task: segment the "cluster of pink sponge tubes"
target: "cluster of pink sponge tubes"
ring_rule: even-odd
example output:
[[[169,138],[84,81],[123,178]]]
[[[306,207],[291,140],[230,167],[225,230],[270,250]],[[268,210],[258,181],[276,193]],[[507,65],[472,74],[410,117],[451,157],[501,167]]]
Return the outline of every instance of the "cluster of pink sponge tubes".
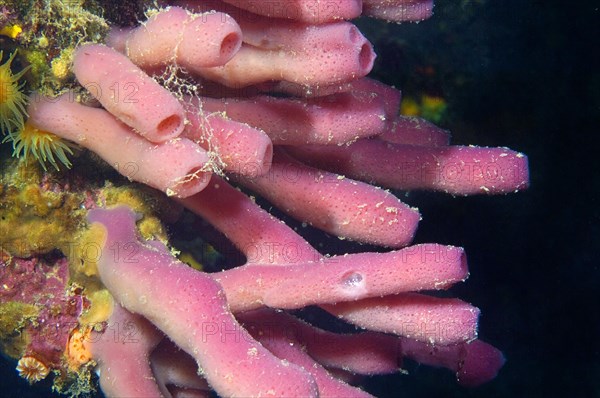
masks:
[[[119,304],[108,323],[136,325],[136,345],[104,332],[90,345],[98,364],[101,387],[107,396],[181,397],[204,396],[213,388],[220,396],[369,396],[349,383],[353,374],[382,374],[397,371],[404,357],[454,370],[463,385],[476,385],[492,379],[504,361],[499,350],[476,339],[479,310],[463,301],[413,293],[419,291],[445,289],[468,276],[463,249],[429,243],[409,247],[420,218],[418,211],[372,183],[396,189],[432,189],[454,194],[505,193],[525,188],[528,184],[527,157],[510,149],[449,146],[447,132],[422,120],[398,116],[400,91],[367,78],[375,58],[371,45],[349,20],[362,14],[394,20],[420,20],[432,14],[430,1],[382,0],[285,1],[285,7],[237,0],[216,1],[174,1],[137,28],[112,30],[106,44],[84,44],[75,51],[73,68],[76,78],[102,106],[79,103],[72,92],[55,99],[34,95],[29,106],[30,123],[90,149],[121,172],[123,164],[136,164],[135,172],[125,176],[166,193],[219,229],[248,257],[246,265],[214,274],[201,273],[177,261],[162,244],[137,239],[134,214],[126,207],[90,210],[89,223],[99,223],[106,231],[105,248],[126,244],[135,246],[132,256],[118,258],[105,249],[98,264],[101,280]],[[293,217],[336,236],[393,249],[388,252],[325,257],[289,227],[268,214],[226,180],[231,180],[263,197]],[[296,309],[314,305],[367,331],[352,335],[328,333],[276,309]],[[177,96],[150,76],[176,65],[198,82],[198,96]]]

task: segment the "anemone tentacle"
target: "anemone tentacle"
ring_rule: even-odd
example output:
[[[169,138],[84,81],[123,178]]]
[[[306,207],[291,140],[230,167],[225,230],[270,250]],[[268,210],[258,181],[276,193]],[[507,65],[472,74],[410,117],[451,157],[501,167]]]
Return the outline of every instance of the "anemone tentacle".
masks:
[[[11,65],[17,53],[15,50],[10,56],[6,62],[0,66],[0,132],[4,134],[10,134],[13,128],[16,129],[22,128],[25,119],[27,115],[26,111],[27,97],[22,91],[25,84],[24,82],[19,83],[20,78],[29,70],[30,66],[26,67],[14,74],[11,69]],[[0,61],[2,58],[4,52],[0,51]]]

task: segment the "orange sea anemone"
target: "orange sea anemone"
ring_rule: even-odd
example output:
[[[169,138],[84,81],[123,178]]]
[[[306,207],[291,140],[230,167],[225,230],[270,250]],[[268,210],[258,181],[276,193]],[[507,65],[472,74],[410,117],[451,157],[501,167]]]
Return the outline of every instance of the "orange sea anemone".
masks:
[[[23,87],[24,83],[19,84],[19,80],[27,71],[29,67],[23,69],[14,75],[11,69],[11,64],[16,54],[15,50],[4,64],[0,65],[0,133],[10,133],[13,128],[19,128],[23,126],[26,113],[25,107],[27,102],[27,98],[21,90]],[[4,54],[0,51],[0,62]]]
[[[18,157],[22,157],[27,161],[30,155],[39,161],[44,170],[47,170],[46,163],[49,162],[56,170],[60,170],[58,162],[62,163],[67,168],[71,168],[71,163],[67,157],[67,153],[72,155],[75,146],[52,133],[37,129],[28,122],[25,122],[16,132],[9,135],[3,141],[13,140],[13,156]]]

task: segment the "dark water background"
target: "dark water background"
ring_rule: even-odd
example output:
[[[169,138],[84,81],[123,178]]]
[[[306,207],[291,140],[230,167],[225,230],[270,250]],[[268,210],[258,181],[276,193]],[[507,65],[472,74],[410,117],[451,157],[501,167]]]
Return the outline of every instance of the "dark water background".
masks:
[[[452,130],[454,143],[510,147],[528,154],[531,171],[531,189],[510,196],[458,198],[428,193],[412,193],[404,200],[419,207],[424,217],[417,235],[417,242],[439,242],[466,247],[471,274],[467,282],[452,289],[455,295],[481,307],[480,337],[502,349],[508,361],[495,381],[473,390],[458,386],[449,372],[408,363],[409,375],[378,377],[366,382],[366,388],[379,397],[600,397],[600,327],[598,311],[600,292],[600,174],[598,170],[600,119],[600,4],[596,1],[572,2],[525,0],[483,1],[439,0],[433,19],[419,24],[397,25],[360,21],[361,28],[372,41],[379,56],[374,76],[404,89],[405,94],[427,92],[443,96],[450,106],[441,126]],[[50,397],[48,381],[31,387],[16,375],[14,362],[0,361],[0,397]],[[423,67],[433,67],[434,74],[423,75]]]

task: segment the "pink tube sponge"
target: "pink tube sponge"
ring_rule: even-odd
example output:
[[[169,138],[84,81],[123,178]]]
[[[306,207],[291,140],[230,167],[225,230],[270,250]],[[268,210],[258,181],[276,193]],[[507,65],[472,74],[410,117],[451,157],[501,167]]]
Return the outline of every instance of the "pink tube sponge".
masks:
[[[225,289],[229,303],[233,311],[241,311],[254,309],[264,305],[276,308],[296,309],[309,305],[341,302],[412,291],[445,289],[457,282],[465,280],[467,276],[466,256],[461,248],[432,244],[422,244],[386,253],[362,253],[332,257],[316,262],[300,261],[286,266],[252,264],[236,268],[219,273],[216,278]]]
[[[258,325],[253,325],[250,331],[257,340],[277,356],[294,364],[301,366],[309,372],[317,384],[320,397],[374,398],[373,396],[355,387],[350,386],[343,381],[329,373],[322,365],[317,362],[308,354],[303,346],[290,337],[289,331],[276,330],[268,325],[262,328]],[[243,318],[248,318],[253,319],[249,316]]]
[[[381,134],[376,137],[389,143],[422,146],[431,146],[433,147],[449,145],[450,137],[450,133],[426,120],[418,117],[410,117],[398,115],[390,121],[387,129]]]
[[[88,44],[78,48],[74,54],[73,69],[77,79],[92,95],[100,101],[104,108],[148,140],[157,143],[166,141],[177,136],[183,131],[185,119],[184,110],[175,97],[167,90],[161,86],[130,61],[127,57],[104,45]]]
[[[468,344],[459,344],[443,346],[433,346],[409,339],[402,339],[402,348],[405,355],[410,358],[424,364],[429,364],[435,366],[442,366],[455,371],[459,383],[464,386],[473,387],[478,386],[493,379],[506,360],[500,351],[494,347],[480,340],[473,341]]]
[[[420,218],[419,212],[403,203],[390,193],[367,184],[349,179],[337,174],[325,172],[302,164],[283,153],[276,153],[275,161],[267,175],[250,178],[239,178],[241,183],[269,200],[287,213],[301,221],[305,221],[318,228],[343,238],[395,248],[406,246],[412,239]]]
[[[364,77],[371,69],[375,57],[371,45],[356,26],[344,20],[358,16],[364,3],[364,13],[394,20],[416,20],[431,14],[431,0],[219,0],[187,1],[167,0],[165,9],[149,11],[149,20],[133,28],[110,27],[109,46],[85,44],[75,52],[74,71],[79,81],[97,97],[103,108],[85,106],[66,94],[54,100],[33,95],[29,109],[31,125],[85,146],[129,178],[177,197],[187,210],[181,223],[173,224],[174,245],[201,262],[206,272],[178,261],[164,243],[137,237],[135,214],[127,208],[97,209],[103,198],[92,190],[82,204],[89,210],[90,232],[82,234],[99,245],[96,278],[83,281],[85,293],[101,284],[116,302],[105,328],[92,331],[90,368],[95,363],[106,396],[182,397],[229,396],[328,396],[361,397],[367,394],[347,384],[353,373],[370,374],[397,372],[404,357],[453,369],[463,385],[476,385],[492,378],[503,364],[502,354],[489,345],[476,341],[479,310],[467,302],[417,292],[446,289],[468,277],[465,253],[461,248],[432,243],[409,246],[421,215],[384,188],[441,190],[453,194],[502,193],[524,188],[528,185],[527,158],[509,149],[449,146],[449,133],[423,120],[399,116],[400,90]],[[298,309],[312,316],[312,305],[365,332],[347,335],[321,330],[285,312]],[[140,343],[123,347],[118,324],[138,328]],[[260,207],[270,204],[303,222],[287,224]],[[188,247],[188,242],[202,239],[214,244],[218,254],[204,250]],[[326,242],[337,238],[394,248],[385,249]],[[309,225],[336,236],[319,239]],[[50,364],[53,371],[61,370],[58,355]],[[236,258],[220,261],[232,248]],[[261,195],[257,202],[243,188]],[[139,228],[150,234],[146,218]],[[44,176],[42,188],[54,183]],[[39,347],[47,340],[33,339]],[[306,239],[318,241],[314,248]]]
[[[239,49],[242,42],[242,32],[237,23],[227,14],[216,12],[201,14],[196,14],[179,7],[168,7],[154,15],[143,25],[130,31],[113,30],[108,39],[110,44],[120,51],[124,51],[133,63],[143,68],[154,67],[174,63],[190,70],[200,67],[210,67],[223,65],[232,58]]]
[[[56,99],[52,99],[37,95],[32,97],[29,108],[30,122],[42,131],[49,131],[61,137],[75,142],[95,152],[119,172],[129,179],[143,183],[160,190],[171,196],[186,197],[198,192],[205,187],[210,179],[210,173],[206,172],[208,156],[202,148],[188,139],[179,138],[158,144],[154,144],[134,133],[126,126],[102,109],[88,107],[75,102],[73,93],[68,93]],[[169,163],[169,167],[163,166]]]
[[[229,240],[246,256],[247,263],[270,264],[279,264],[283,265],[303,260],[316,261],[321,258],[321,254],[289,227],[258,206],[253,200],[218,177],[213,175],[206,189],[191,197],[180,201],[183,205],[209,222],[226,235]]]
[[[433,0],[363,0],[363,11],[365,15],[390,21],[400,22],[401,21],[420,21],[428,18],[432,15],[433,7]]]
[[[215,99],[205,98],[201,100],[204,111],[224,112],[233,119],[247,123],[254,127],[263,129],[275,145],[330,144],[342,144],[363,137],[375,135],[381,132],[385,126],[385,114],[383,101],[367,92],[346,92],[318,98],[306,99],[280,98],[264,95],[247,98]]]
[[[312,86],[345,82],[365,76],[371,71],[375,57],[372,46],[354,25],[344,22],[339,22],[320,26],[282,26],[278,31],[285,32],[285,37],[290,40],[284,40],[274,48],[270,46],[260,47],[245,43],[238,53],[224,67],[204,68],[200,73],[205,77],[230,87],[242,87],[275,80],[283,80],[294,83]]]
[[[400,339],[394,336],[370,332],[347,334],[334,333],[320,329],[282,311],[261,309],[246,312],[238,316],[251,333],[256,334],[254,330],[263,330],[265,336],[284,334],[294,344],[300,344],[310,356],[326,367],[345,369],[353,373],[364,374],[383,374],[396,372],[401,364],[402,356],[400,344]]]
[[[333,20],[346,19],[352,19],[358,17],[361,12],[361,0],[330,0],[326,2],[316,2],[312,0],[287,0],[284,2],[250,2],[243,0],[223,0],[226,2],[254,14],[262,15],[274,18],[281,18],[292,19],[314,24],[319,24]]]
[[[160,332],[142,316],[130,313],[116,303],[106,326],[108,332],[101,333],[93,332],[91,338],[83,342],[93,354],[95,359],[98,363],[99,372],[99,381],[103,391],[109,397],[123,396],[138,397],[149,397],[160,396],[157,386],[153,381],[152,371],[149,362],[150,352],[155,348],[162,338]],[[132,380],[140,381],[132,384]]]
[[[222,167],[225,171],[253,177],[266,173],[269,169],[272,162],[273,150],[272,142],[265,132],[241,122],[229,119],[226,113],[216,112],[212,113],[199,105],[202,100],[196,97],[185,98],[185,106],[188,123],[182,135],[187,138],[197,143],[206,150],[215,154],[218,158],[216,168]]]
[[[217,282],[206,274],[196,271],[172,257],[167,249],[159,244],[145,245],[138,241],[135,231],[135,215],[128,207],[120,207],[109,210],[95,209],[90,211],[88,217],[90,224],[98,223],[105,231],[104,247],[97,265],[101,280],[119,302],[131,312],[143,315],[168,336],[182,349],[196,359],[202,373],[219,394],[227,396],[240,396],[317,397],[317,389],[312,377],[302,369],[283,362],[275,357],[248,334],[235,319],[229,311],[223,290]]]
[[[344,302],[325,306],[326,310],[336,315],[341,319],[365,329],[389,333],[425,342],[444,345],[473,340],[477,337],[477,324],[480,311],[476,308],[458,299],[439,298],[415,293],[405,293],[383,297],[369,298],[351,302]]]
[[[381,140],[366,139],[360,140],[346,148],[318,146],[295,147],[290,150],[294,155],[314,166],[334,171],[361,180],[377,183],[390,188],[407,190],[422,189],[437,190],[457,195],[509,193],[527,188],[529,181],[528,164],[527,157],[521,153],[505,148],[489,148],[469,146],[454,146],[432,147],[394,144]]]

